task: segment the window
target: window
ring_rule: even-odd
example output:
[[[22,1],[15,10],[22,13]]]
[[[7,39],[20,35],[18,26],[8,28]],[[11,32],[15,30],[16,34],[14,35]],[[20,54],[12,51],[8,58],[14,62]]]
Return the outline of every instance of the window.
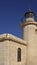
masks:
[[[34,30],[37,32],[37,29]]]
[[[37,29],[35,29],[35,33],[37,34]]]
[[[18,48],[18,55],[17,59],[18,57],[18,62],[22,61],[21,60],[21,48]]]

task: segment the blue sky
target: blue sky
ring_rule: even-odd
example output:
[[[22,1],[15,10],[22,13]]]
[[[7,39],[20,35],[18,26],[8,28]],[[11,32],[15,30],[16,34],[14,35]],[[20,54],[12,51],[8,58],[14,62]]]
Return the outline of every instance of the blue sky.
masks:
[[[0,0],[0,34],[5,33],[9,33],[21,38],[22,38],[22,30],[20,24],[22,17],[23,19],[24,14],[29,8],[33,10],[35,13],[37,19],[37,0]]]

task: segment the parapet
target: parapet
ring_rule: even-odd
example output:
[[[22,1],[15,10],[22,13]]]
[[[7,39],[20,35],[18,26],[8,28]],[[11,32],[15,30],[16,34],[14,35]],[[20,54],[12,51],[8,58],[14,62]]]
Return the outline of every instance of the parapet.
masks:
[[[17,42],[18,43],[26,46],[27,45],[25,41],[11,34],[1,34],[0,37],[0,42],[3,41],[7,40]]]

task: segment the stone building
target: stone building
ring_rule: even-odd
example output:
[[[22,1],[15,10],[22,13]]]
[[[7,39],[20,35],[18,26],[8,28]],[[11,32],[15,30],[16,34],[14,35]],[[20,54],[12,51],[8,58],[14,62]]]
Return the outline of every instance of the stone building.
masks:
[[[37,65],[37,23],[34,18],[34,12],[33,12],[30,10],[26,12],[25,15],[25,21],[24,19],[23,23],[21,23],[22,30],[23,36],[23,38],[21,39],[13,35],[9,34],[1,34],[0,37],[0,65]]]

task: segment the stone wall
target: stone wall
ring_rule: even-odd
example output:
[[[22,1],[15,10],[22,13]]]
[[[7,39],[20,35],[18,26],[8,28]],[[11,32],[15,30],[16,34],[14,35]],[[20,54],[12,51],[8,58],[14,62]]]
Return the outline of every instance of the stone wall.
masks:
[[[1,41],[0,44],[0,65],[25,65],[26,61],[26,46],[13,41],[7,40],[3,40],[5,41]],[[18,62],[17,57],[18,52],[17,54],[18,48],[21,48],[21,62]]]

